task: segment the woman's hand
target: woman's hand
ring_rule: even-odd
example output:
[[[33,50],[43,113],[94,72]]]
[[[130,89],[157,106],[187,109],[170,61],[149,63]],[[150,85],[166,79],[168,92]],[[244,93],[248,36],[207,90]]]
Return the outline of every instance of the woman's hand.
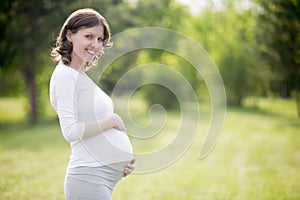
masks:
[[[124,172],[123,177],[125,177],[133,172],[135,168],[136,158],[133,157],[129,164],[127,164],[124,168]]]
[[[82,138],[85,139],[93,137],[96,135],[112,128],[114,128],[123,132],[126,132],[126,128],[120,116],[114,113],[110,114],[106,117],[96,121],[88,122],[85,125],[85,130]]]
[[[123,131],[125,132],[126,130],[126,128],[123,121],[119,115],[115,113],[112,113],[110,117],[112,118],[113,122],[113,127],[118,130]]]

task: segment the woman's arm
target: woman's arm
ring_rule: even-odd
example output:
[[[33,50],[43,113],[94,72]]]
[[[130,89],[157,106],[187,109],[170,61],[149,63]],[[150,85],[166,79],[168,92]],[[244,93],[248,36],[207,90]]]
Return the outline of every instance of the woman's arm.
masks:
[[[68,72],[63,71],[54,78],[53,83],[53,88],[50,88],[56,92],[51,93],[55,95],[57,112],[59,119],[61,128],[63,135],[68,142],[72,142],[92,137],[109,129],[115,128],[121,131],[126,131],[124,124],[122,120],[118,115],[114,113],[100,120],[96,121],[86,122],[86,123],[78,121],[78,88],[76,88],[76,77]]]
[[[83,139],[86,139],[92,137],[109,129],[114,128],[115,128],[121,131],[126,131],[125,125],[124,124],[122,120],[117,114],[113,113],[105,118],[94,122],[91,122],[85,123],[85,130],[83,135]]]

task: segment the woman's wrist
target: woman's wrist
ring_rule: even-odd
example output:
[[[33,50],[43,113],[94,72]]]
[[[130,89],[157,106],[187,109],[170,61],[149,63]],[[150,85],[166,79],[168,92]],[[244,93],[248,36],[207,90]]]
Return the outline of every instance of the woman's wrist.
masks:
[[[117,114],[113,113],[111,114],[110,114],[106,117],[102,119],[97,121],[99,128],[101,131],[102,132],[109,129],[114,128],[121,131],[126,131],[126,129],[122,119]]]
[[[113,113],[110,115],[111,119],[112,123],[111,121],[113,127],[111,128],[115,128],[121,131],[126,131],[125,125],[124,125],[123,121],[120,116],[115,113]]]
[[[114,128],[115,124],[114,125],[114,120],[112,115],[108,115],[108,116],[102,119],[97,121],[98,123],[99,128],[102,132],[108,129]]]

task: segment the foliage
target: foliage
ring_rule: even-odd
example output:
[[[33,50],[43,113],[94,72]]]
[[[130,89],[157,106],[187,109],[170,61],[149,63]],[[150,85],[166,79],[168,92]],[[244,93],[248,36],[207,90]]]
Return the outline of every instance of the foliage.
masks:
[[[259,67],[260,62],[257,62],[258,55],[255,51],[256,47],[256,43],[254,39],[254,35],[253,28],[255,24],[255,19],[251,11],[235,12],[230,12],[229,9],[226,13],[222,13],[219,22],[223,22],[223,26],[220,24],[215,37],[219,38],[219,45],[223,47],[215,49],[218,54],[218,58],[217,58],[222,76],[225,84],[228,103],[234,105],[242,105],[242,101],[248,96],[255,95],[260,95],[268,88],[263,88],[263,81],[268,79],[267,74],[258,73],[263,71]]]
[[[286,98],[291,96],[291,91],[296,90],[296,99],[298,107],[298,115],[300,118],[300,93],[299,95],[300,85],[300,39],[299,35],[300,31],[300,2],[297,0],[277,0],[273,1],[261,0],[258,3],[261,9],[259,13],[257,33],[257,38],[258,38],[263,59],[271,69],[274,75],[273,82],[278,83],[279,87],[275,87],[275,90],[279,91],[282,97]]]
[[[17,95],[23,94],[23,95],[27,96],[29,104],[29,121],[31,124],[35,123],[40,113],[39,111],[43,104],[44,98],[40,102],[39,93],[46,88],[46,84],[38,85],[37,78],[39,74],[44,73],[45,66],[49,64],[50,59],[46,59],[44,55],[48,55],[53,31],[62,20],[60,19],[65,7],[72,1],[39,1],[35,0],[29,1],[9,0],[2,1],[3,7],[1,7],[1,24],[4,28],[0,40],[1,50],[0,54],[1,60],[0,66],[1,72],[1,79],[3,80],[4,94],[13,91]],[[12,82],[17,82],[9,91],[5,90]],[[49,78],[43,81],[48,83]],[[19,86],[21,82],[23,87]]]
[[[288,87],[288,97],[294,90],[299,103],[299,53],[299,0],[278,0],[274,1],[260,0],[252,0],[259,5],[246,8],[241,7],[241,1],[221,0],[219,6],[210,1],[210,6],[200,12],[198,16],[194,16],[189,13],[186,7],[173,0],[151,1],[113,0],[70,0],[60,1],[52,0],[40,1],[2,0],[0,8],[0,86],[1,96],[25,96],[28,100],[27,105],[30,123],[33,123],[45,113],[45,101],[48,102],[47,91],[50,75],[55,64],[49,56],[50,49],[55,43],[55,39],[63,22],[70,13],[76,9],[84,7],[91,7],[97,10],[106,17],[111,27],[112,34],[116,34],[130,28],[152,26],[170,28],[186,34],[197,41],[206,49],[218,66],[224,80],[229,104],[242,105],[243,100],[250,96],[266,96],[278,91],[277,85],[285,82]],[[108,67],[100,81],[100,85],[106,92],[110,93],[121,76],[133,67],[146,62],[153,63],[157,62],[168,65],[182,74],[189,81],[199,97],[206,88],[204,82],[188,63],[171,55],[166,52],[148,49],[147,51],[141,51],[131,52],[119,58]],[[143,95],[150,105],[157,103],[152,94],[160,94],[160,98],[171,104],[162,103],[169,108],[176,104],[176,100],[170,91],[165,93],[161,87],[152,86],[145,90]],[[133,81],[138,81],[148,75],[141,73],[139,77],[134,77]],[[131,83],[123,88],[131,88]],[[300,114],[300,106],[298,108]]]
[[[126,19],[124,23],[128,25],[126,28],[154,26],[175,29],[180,29],[184,17],[189,17],[189,14],[185,8],[181,6],[176,2],[171,0],[165,0],[161,1],[138,1],[135,3],[129,3],[130,6],[121,11],[123,16],[118,18],[124,18]],[[153,63],[165,63],[167,59],[162,59],[165,52],[160,50],[151,49],[147,50],[140,50],[132,52],[122,56],[112,63],[107,69],[99,82],[100,86],[107,92],[111,93],[116,83],[123,74],[134,67],[146,62]],[[171,91],[167,88],[155,85],[150,85],[146,87],[143,87],[144,99],[151,105],[158,103],[169,109],[170,108],[174,108],[178,103]],[[125,86],[125,84],[123,90],[130,89],[132,84],[133,84],[137,84],[142,77],[148,75],[142,73],[140,77],[132,77],[132,83]],[[119,21],[114,16],[110,21]],[[159,79],[159,77],[155,77],[155,79]]]
[[[266,94],[268,90],[267,84],[269,78],[267,69],[262,68],[258,58],[257,47],[254,30],[255,24],[255,16],[249,9],[245,10],[242,10],[235,8],[235,4],[228,4],[225,10],[220,10],[214,11],[214,8],[210,8],[204,11],[192,21],[192,23],[185,29],[189,30],[188,34],[192,35],[209,53],[218,66],[225,84],[227,99],[229,104],[242,106],[242,100],[249,96]]]

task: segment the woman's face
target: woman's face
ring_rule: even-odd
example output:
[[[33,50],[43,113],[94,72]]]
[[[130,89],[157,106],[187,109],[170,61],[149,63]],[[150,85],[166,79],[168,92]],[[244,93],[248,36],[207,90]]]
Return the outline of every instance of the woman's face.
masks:
[[[87,62],[91,61],[97,53],[98,52],[103,49],[104,30],[103,26],[99,25],[88,28],[83,28],[79,30],[75,33],[72,33],[70,30],[67,34],[67,39],[73,44],[72,59],[70,66],[71,66],[77,69],[82,69],[82,68],[85,64]]]

